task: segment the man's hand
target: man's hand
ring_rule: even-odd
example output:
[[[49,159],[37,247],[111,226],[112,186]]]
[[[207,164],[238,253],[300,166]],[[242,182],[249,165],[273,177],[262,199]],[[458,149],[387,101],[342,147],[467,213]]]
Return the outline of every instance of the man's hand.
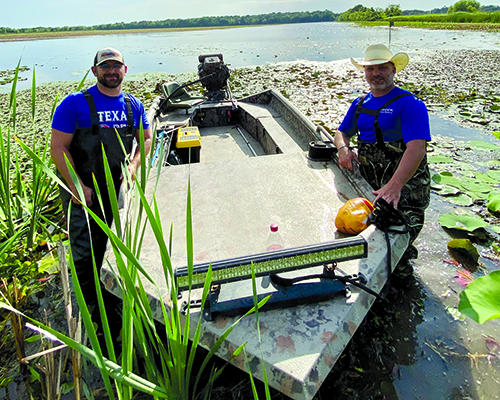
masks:
[[[342,147],[338,152],[338,161],[341,168],[346,169],[353,171],[353,163],[359,164],[360,163],[356,154],[351,150],[347,147]]]
[[[89,207],[91,207],[93,202],[94,195],[94,191],[90,188],[82,184],[82,188],[85,199],[85,204]],[[80,204],[80,197],[77,190],[76,191],[76,187],[73,187],[72,190],[73,195],[72,200],[73,203],[81,205]]]
[[[350,140],[342,131],[337,131],[334,137],[334,146],[338,149],[337,154],[339,166],[344,169],[347,169],[353,171],[354,163],[360,164],[356,153],[355,153],[349,149],[349,144]]]
[[[137,163],[135,162],[131,162],[128,166],[128,170],[130,174],[132,181],[135,181],[136,177],[137,169]]]
[[[372,192],[376,197],[373,204],[375,204],[379,198],[383,198],[388,204],[392,204],[395,209],[397,209],[397,206],[400,199],[402,186],[397,185],[389,182],[378,190]]]

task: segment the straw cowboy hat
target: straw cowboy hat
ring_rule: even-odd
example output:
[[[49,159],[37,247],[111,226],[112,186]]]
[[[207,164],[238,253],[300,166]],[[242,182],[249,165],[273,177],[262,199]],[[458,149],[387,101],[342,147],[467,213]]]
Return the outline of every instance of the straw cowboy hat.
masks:
[[[409,61],[409,57],[405,52],[400,52],[395,55],[383,44],[375,44],[368,47],[365,52],[365,58],[361,61],[357,61],[352,58],[351,57],[351,61],[359,70],[364,72],[364,66],[384,64],[385,63],[390,62],[394,64],[396,68],[396,73],[402,71],[407,65]]]

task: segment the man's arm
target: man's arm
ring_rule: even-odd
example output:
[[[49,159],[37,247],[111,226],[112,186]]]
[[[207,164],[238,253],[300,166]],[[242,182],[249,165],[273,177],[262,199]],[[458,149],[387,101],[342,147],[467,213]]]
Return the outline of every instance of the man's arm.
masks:
[[[353,170],[353,162],[359,164],[358,156],[352,151],[349,148],[350,139],[346,134],[338,130],[337,131],[334,138],[334,144],[338,151],[338,161],[341,168],[346,169]]]
[[[395,208],[397,208],[403,186],[412,178],[426,154],[426,149],[427,141],[425,140],[420,139],[416,140],[412,140],[406,144],[407,148],[404,153],[399,165],[390,181],[380,189],[372,192],[376,197],[375,202],[380,198],[382,198],[390,204],[392,203]]]
[[[138,166],[141,164],[140,140],[140,130],[136,130],[135,137],[138,145],[137,146],[134,154],[130,162],[129,166],[129,170],[133,179],[134,179],[137,171]],[[143,129],[144,135],[144,141],[145,153],[144,157],[147,157],[150,151],[152,144],[152,132],[151,128]]]
[[[79,204],[79,196],[75,184],[72,179],[66,163],[65,156],[73,167],[74,170],[74,162],[69,151],[69,147],[73,139],[73,134],[66,133],[52,128],[51,143],[51,153],[52,159],[56,167],[68,185],[73,194],[72,202]],[[92,189],[84,185],[83,184],[80,178],[79,178],[81,186],[82,186],[86,204],[90,207],[92,204],[92,200],[94,193]]]

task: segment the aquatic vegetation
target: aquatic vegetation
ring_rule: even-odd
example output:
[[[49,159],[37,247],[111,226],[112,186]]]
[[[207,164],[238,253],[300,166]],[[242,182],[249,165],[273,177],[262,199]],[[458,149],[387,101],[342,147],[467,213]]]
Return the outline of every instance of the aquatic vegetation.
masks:
[[[500,271],[494,271],[489,274],[478,278],[468,284],[467,288],[460,293],[460,302],[458,308],[460,312],[468,316],[475,321],[482,324],[490,320],[500,318]]]
[[[487,204],[486,204],[489,210],[493,212],[499,212],[500,210],[500,191],[495,191],[497,192],[490,192],[488,195],[488,200]]]
[[[447,246],[449,252],[453,259],[463,266],[469,271],[473,272],[477,271],[479,256],[479,254],[476,248],[470,239],[454,239],[449,242]]]
[[[441,225],[449,229],[455,229],[465,231],[472,233],[477,229],[484,228],[489,224],[481,218],[477,216],[471,212],[461,212],[459,213],[447,213],[442,215],[439,219]]]
[[[27,71],[30,69],[26,66],[18,66],[18,68],[13,70],[8,70],[0,71],[0,85],[3,85],[11,83],[16,80],[21,80],[21,78],[17,77],[18,72],[22,72]],[[26,78],[23,79],[26,80]]]

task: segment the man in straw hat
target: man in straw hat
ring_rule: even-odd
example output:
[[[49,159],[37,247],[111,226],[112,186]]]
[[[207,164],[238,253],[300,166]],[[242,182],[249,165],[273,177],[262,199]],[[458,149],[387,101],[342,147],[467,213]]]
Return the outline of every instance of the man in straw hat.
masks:
[[[94,280],[93,261],[100,272],[108,238],[105,233],[91,217],[88,219],[79,201],[84,202],[96,215],[111,225],[113,218],[109,194],[106,180],[102,147],[106,154],[117,194],[122,180],[122,169],[125,164],[133,177],[141,160],[140,145],[131,155],[134,138],[139,144],[142,124],[145,149],[147,155],[151,146],[152,134],[142,102],[133,96],[122,91],[122,82],[127,72],[122,53],[115,48],[103,48],[95,54],[92,71],[97,80],[97,84],[85,90],[71,94],[65,98],[57,108],[53,117],[52,130],[51,155],[59,174],[67,184],[72,194],[61,188],[61,196],[64,210],[69,220],[69,229],[72,254],[77,275],[86,301],[93,313],[93,320],[98,323],[97,295]],[[75,183],[67,167],[66,158],[74,169],[83,191],[84,198],[80,199]],[[103,204],[101,209],[94,184],[94,177],[101,195]],[[103,290],[103,296],[112,302],[113,297]],[[72,201],[71,216],[67,212]]]
[[[351,58],[353,65],[365,74],[365,78],[371,90],[366,96],[362,96],[353,101],[334,138],[334,143],[338,150],[338,161],[340,166],[345,169],[353,170],[354,164],[358,164],[362,175],[374,189],[375,201],[382,198],[399,210],[403,215],[410,230],[410,244],[395,272],[396,279],[410,276],[413,269],[408,259],[417,258],[418,252],[412,244],[423,227],[425,210],[430,200],[430,175],[427,163],[426,152],[427,141],[431,140],[428,113],[423,102],[409,92],[397,87],[394,82],[395,74],[403,70],[409,62],[409,56],[405,53],[401,52],[394,55],[384,44],[377,44],[367,47],[363,61],[357,61]],[[350,139],[358,134],[358,149],[356,154],[349,145]]]

